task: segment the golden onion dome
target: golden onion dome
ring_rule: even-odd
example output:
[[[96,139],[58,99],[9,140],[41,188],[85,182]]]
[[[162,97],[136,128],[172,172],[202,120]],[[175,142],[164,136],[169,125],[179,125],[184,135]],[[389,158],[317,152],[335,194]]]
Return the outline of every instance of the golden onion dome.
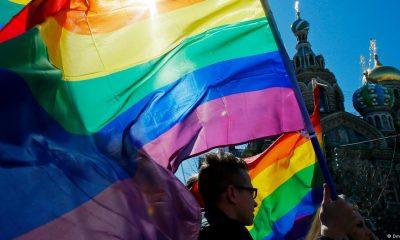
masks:
[[[379,56],[375,55],[375,66],[368,74],[367,79],[372,82],[375,83],[382,82],[380,81],[395,80],[400,81],[400,71],[397,69],[393,67],[389,66],[384,66],[379,62],[378,57]]]
[[[372,70],[368,75],[368,79],[372,82],[376,83],[381,81],[390,80],[396,80],[400,81],[400,71],[397,69],[393,67],[389,66],[379,66],[372,69]]]

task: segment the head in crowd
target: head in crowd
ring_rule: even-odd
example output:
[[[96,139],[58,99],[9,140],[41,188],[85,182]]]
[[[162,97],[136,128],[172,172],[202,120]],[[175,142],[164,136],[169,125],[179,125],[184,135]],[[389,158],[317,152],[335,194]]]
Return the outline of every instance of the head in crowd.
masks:
[[[365,223],[364,219],[359,212],[358,208],[356,205],[348,203],[348,204],[352,209],[352,213],[350,217],[346,217],[346,219],[338,219],[338,221],[341,221],[348,225],[345,230],[345,239],[352,240],[369,240],[376,239],[375,235],[372,232]],[[316,240],[320,239],[321,235],[321,226],[320,215],[321,207],[317,209],[317,210],[312,223],[309,231],[306,237],[306,240]],[[339,208],[338,211],[342,211]]]
[[[208,154],[202,164],[199,173],[199,190],[204,202],[206,209],[217,208],[224,212],[227,216],[240,222],[246,225],[250,225],[253,223],[254,213],[254,209],[257,205],[254,199],[257,194],[257,189],[253,188],[247,169],[247,165],[244,160],[240,159],[229,153],[225,153],[220,155],[216,154]]]
[[[354,217],[352,220],[351,228],[348,234],[347,235],[349,239],[350,240],[363,240],[376,239],[375,235],[372,232],[366,224],[364,218],[363,218],[358,210],[354,210]]]

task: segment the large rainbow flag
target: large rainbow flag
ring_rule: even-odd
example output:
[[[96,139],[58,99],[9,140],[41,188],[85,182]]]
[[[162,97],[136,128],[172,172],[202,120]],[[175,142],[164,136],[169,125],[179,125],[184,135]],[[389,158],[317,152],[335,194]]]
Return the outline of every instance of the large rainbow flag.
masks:
[[[133,238],[188,239],[196,235],[199,228],[199,213],[191,196],[166,168],[174,171],[183,159],[214,147],[245,142],[250,140],[304,128],[299,108],[270,27],[259,1],[253,0],[130,0],[33,0],[0,31],[0,191],[0,239],[19,237],[29,239],[77,239],[89,236],[98,239],[114,236],[120,238]]]
[[[254,239],[298,239],[305,236],[308,232],[311,221],[316,210],[322,200],[322,184],[323,180],[312,144],[310,140],[306,138],[300,133],[287,133],[278,138],[268,149],[259,155],[246,159],[249,169],[249,173],[254,187],[258,188],[258,195],[256,201],[258,205],[255,210],[255,215],[254,224],[248,228]],[[317,100],[319,97],[318,90],[315,90],[314,95],[316,102],[313,115],[311,116],[311,120],[320,143],[322,143],[322,133],[319,118],[319,105]]]

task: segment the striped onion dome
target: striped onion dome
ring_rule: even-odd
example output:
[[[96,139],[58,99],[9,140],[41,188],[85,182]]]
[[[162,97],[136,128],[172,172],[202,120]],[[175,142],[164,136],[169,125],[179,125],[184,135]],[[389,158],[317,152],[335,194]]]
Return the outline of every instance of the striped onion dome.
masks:
[[[298,17],[296,21],[291,25],[291,30],[295,33],[299,31],[303,31],[302,30],[308,31],[310,26],[309,22],[300,18],[299,14]]]
[[[353,105],[356,110],[362,115],[363,115],[369,112],[376,111],[389,111],[393,106],[394,102],[394,98],[393,93],[386,88],[378,84],[368,82],[368,83],[364,85],[359,89],[354,92],[353,97]]]

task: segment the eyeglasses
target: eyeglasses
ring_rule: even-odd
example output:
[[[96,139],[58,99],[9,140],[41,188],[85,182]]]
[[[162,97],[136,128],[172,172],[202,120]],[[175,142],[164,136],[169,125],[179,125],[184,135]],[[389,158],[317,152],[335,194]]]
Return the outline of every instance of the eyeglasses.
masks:
[[[247,187],[235,185],[233,185],[235,188],[243,190],[250,191],[252,194],[253,199],[255,199],[257,196],[258,189],[257,188]]]

